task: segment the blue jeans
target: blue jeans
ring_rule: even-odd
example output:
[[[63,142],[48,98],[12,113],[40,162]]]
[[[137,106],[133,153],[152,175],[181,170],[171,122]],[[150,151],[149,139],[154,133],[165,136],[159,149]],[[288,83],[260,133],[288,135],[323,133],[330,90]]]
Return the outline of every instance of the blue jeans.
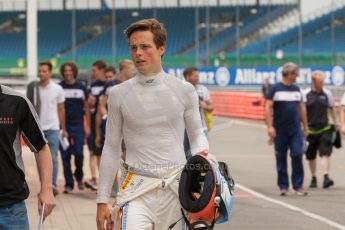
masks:
[[[52,181],[54,186],[56,186],[57,182],[58,168],[58,159],[59,141],[59,130],[46,130],[45,129],[44,134],[48,142],[48,145],[51,153],[53,165],[53,176]]]
[[[0,207],[0,229],[3,230],[29,230],[29,225],[26,206],[23,200],[20,202],[8,206],[2,207]]]

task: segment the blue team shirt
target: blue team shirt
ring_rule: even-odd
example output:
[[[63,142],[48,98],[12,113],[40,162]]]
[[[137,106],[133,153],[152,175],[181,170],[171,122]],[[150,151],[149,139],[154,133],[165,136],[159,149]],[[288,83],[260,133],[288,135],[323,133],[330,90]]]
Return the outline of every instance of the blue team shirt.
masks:
[[[64,80],[59,83],[61,85],[64,91],[65,99],[65,104],[66,124],[70,123],[83,122],[83,117],[85,113],[84,108],[84,103],[88,98],[88,94],[87,90],[85,86],[79,82],[75,82],[75,83],[71,85],[67,84]]]
[[[121,81],[117,80],[113,80],[106,82],[106,83],[103,90],[102,89],[101,95],[107,95],[107,96],[109,95],[109,91],[110,87],[112,87],[113,86],[121,83]]]
[[[112,81],[108,81],[105,85],[103,91],[101,93],[102,95],[106,95],[109,96],[109,91],[111,87],[121,83],[121,81],[117,80],[110,80]],[[105,137],[106,123],[107,118],[105,117],[106,118],[102,118],[101,125],[100,123],[101,130],[103,137]],[[106,106],[107,108],[107,105]]]
[[[102,81],[97,80],[93,82],[92,83],[89,90],[90,95],[92,95],[96,97],[96,102],[95,107],[91,110],[92,116],[95,116],[97,113],[97,108],[99,103],[99,99],[104,88],[107,82],[104,82]]]
[[[285,85],[282,83],[277,83],[268,91],[267,99],[273,101],[273,125],[277,132],[286,132],[293,133],[297,131],[301,130],[299,108],[302,101],[302,94],[299,87],[295,84],[291,85]]]

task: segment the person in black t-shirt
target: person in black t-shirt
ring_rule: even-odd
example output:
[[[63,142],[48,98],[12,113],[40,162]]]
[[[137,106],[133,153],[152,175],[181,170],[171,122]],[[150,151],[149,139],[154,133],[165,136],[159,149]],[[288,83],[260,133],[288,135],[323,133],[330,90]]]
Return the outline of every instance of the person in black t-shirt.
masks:
[[[0,229],[14,229],[29,230],[28,218],[24,201],[29,196],[29,189],[25,180],[25,176],[20,137],[22,136],[29,147],[35,154],[39,176],[41,183],[41,189],[38,198],[38,211],[40,215],[42,211],[42,205],[45,204],[44,219],[51,213],[55,205],[52,187],[52,161],[50,151],[42,130],[38,121],[38,117],[32,105],[27,98],[21,95],[12,89],[0,84],[0,176],[0,205]]]
[[[269,90],[271,89],[272,85],[270,82],[270,78],[269,77],[265,77],[264,79],[264,83],[262,87],[262,93],[264,98],[266,99],[268,95]]]
[[[309,162],[310,169],[312,177],[310,188],[317,188],[316,167],[316,160],[317,152],[319,152],[322,167],[324,175],[323,188],[327,188],[333,185],[335,183],[329,178],[330,156],[332,152],[333,143],[332,142],[332,129],[328,119],[328,112],[330,112],[331,117],[335,125],[336,129],[340,129],[337,124],[336,113],[334,106],[333,97],[330,91],[324,88],[324,77],[322,71],[314,71],[312,74],[312,87],[303,92],[304,101],[306,104],[308,127],[308,133],[307,140],[309,144],[306,153],[306,157]]]

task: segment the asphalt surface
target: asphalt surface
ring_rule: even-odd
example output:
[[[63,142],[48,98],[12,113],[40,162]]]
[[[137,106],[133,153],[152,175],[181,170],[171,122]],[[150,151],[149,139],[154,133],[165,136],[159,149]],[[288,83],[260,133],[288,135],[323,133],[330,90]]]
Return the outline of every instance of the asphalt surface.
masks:
[[[345,229],[345,149],[335,149],[331,159],[331,168],[330,177],[335,180],[335,185],[329,189],[324,189],[320,187],[323,178],[320,166],[318,163],[318,175],[319,189],[308,189],[308,196],[304,197],[297,196],[291,189],[286,197],[281,197],[276,183],[275,161],[273,147],[267,144],[268,140],[264,123],[259,121],[242,120],[225,118],[217,118],[214,129],[210,133],[210,150],[220,161],[224,161],[229,165],[231,173],[236,183],[236,196],[231,218],[229,222],[225,224],[216,225],[215,229],[220,230],[236,229],[243,230],[262,230],[273,229],[288,230],[292,229],[305,230]],[[53,229],[60,230],[78,229],[92,230],[96,229],[95,217],[96,209],[95,199],[96,193],[89,190],[79,191],[75,189],[72,194],[59,194],[56,198],[57,206],[52,215],[48,217],[44,225],[45,230]],[[37,229],[38,220],[36,195],[39,189],[38,178],[34,158],[27,148],[24,148],[24,159],[26,166],[27,179],[31,189],[31,193],[27,202],[29,218],[31,229]],[[305,177],[304,186],[308,187],[311,178],[307,163],[304,159],[305,167]],[[59,178],[59,190],[63,191],[62,167],[60,167]],[[88,167],[84,167],[86,179],[89,174]],[[85,152],[86,159],[85,166],[88,166],[88,153]]]
[[[345,158],[344,149],[335,149],[331,159],[331,167],[330,176],[335,182],[335,186],[328,189],[324,189],[320,188],[323,178],[321,168],[318,163],[318,176],[319,188],[315,189],[308,189],[308,196],[304,197],[297,196],[293,191],[289,191],[288,196],[284,197],[279,196],[279,191],[276,183],[277,179],[275,167],[275,162],[273,146],[268,145],[268,140],[264,123],[255,121],[226,119],[222,118],[217,120],[216,126],[212,133],[210,140],[211,150],[217,156],[218,160],[223,160],[229,164],[233,176],[237,184],[235,205],[234,205],[232,218],[229,223],[224,226],[220,225],[215,228],[220,230],[231,229],[279,229],[283,230],[294,229],[307,230],[311,229],[315,230],[332,229],[345,229],[345,182],[344,178],[345,168]],[[308,187],[311,178],[307,162],[304,160],[305,177],[304,186]]]

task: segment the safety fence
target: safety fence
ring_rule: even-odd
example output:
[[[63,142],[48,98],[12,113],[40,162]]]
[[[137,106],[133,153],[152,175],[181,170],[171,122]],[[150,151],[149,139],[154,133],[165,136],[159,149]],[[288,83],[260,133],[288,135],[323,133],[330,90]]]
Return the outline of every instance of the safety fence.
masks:
[[[257,93],[233,92],[215,91],[210,92],[214,108],[213,115],[216,116],[234,117],[239,118],[259,120],[263,120],[265,117],[264,106],[265,108],[265,100],[262,95],[263,94]],[[341,98],[334,98],[334,104],[338,113],[340,109],[341,103]]]
[[[264,107],[265,101],[262,95],[263,94],[255,93],[229,92],[220,92],[213,91],[211,94],[212,101],[214,106],[214,110],[213,115],[218,116],[227,116],[241,118],[260,120],[264,120]]]

